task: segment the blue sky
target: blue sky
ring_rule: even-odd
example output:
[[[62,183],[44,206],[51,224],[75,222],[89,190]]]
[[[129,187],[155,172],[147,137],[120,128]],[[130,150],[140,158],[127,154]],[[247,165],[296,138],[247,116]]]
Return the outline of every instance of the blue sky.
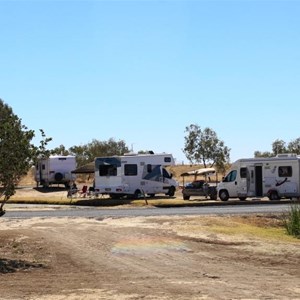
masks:
[[[48,147],[54,148],[62,144],[67,148],[88,143],[95,139],[103,141],[112,138],[124,141],[136,151],[172,152],[177,162],[187,161],[183,152],[185,128],[191,124],[212,128],[231,150],[231,161],[241,158],[253,157],[254,151],[271,151],[271,143],[279,138],[287,142],[300,137],[300,1],[253,1],[249,0],[229,1],[176,0],[160,1],[151,0],[129,1],[124,0],[114,1],[58,1],[6,1],[0,0],[0,98],[10,105],[26,126],[37,131],[41,127],[53,140]]]

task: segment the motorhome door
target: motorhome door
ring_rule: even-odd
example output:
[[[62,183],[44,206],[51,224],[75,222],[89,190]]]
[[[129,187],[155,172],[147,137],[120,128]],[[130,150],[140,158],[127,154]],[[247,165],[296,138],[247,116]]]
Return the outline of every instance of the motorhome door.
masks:
[[[247,167],[241,167],[239,170],[239,175],[237,179],[237,195],[240,197],[247,197],[248,187],[248,171]]]
[[[261,197],[263,194],[263,186],[262,177],[263,179],[262,172],[262,165],[252,165],[247,167],[247,196],[252,197]]]
[[[255,196],[259,197],[263,196],[263,178],[262,169],[262,165],[255,165],[255,192],[256,190]]]

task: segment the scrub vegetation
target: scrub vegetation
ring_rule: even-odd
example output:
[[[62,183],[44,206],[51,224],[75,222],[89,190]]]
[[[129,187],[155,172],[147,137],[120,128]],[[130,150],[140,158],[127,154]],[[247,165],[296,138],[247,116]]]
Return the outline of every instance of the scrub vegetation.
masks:
[[[297,203],[292,203],[288,212],[283,215],[283,223],[286,230],[288,234],[298,238],[299,240],[300,238],[300,205]]]

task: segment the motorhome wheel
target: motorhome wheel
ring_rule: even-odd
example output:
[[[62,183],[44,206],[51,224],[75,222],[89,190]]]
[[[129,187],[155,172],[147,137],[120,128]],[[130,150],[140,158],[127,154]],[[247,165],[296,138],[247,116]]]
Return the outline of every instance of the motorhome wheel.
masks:
[[[229,199],[229,195],[227,191],[225,190],[221,190],[219,194],[220,199],[223,201],[227,201]]]
[[[133,196],[134,199],[138,199],[140,197],[141,193],[141,191],[140,190],[136,190]]]
[[[173,186],[172,185],[169,189],[168,193],[166,194],[169,195],[170,197],[174,196],[175,192],[175,187]]]
[[[277,195],[279,194],[275,191],[271,191],[269,195],[269,199],[273,201],[275,200],[279,200],[281,198]]]

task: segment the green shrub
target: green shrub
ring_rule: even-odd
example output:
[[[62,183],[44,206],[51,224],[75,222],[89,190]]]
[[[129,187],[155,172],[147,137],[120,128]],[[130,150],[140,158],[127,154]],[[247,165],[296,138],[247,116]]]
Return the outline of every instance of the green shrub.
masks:
[[[300,238],[300,205],[296,203],[292,203],[288,212],[283,215],[283,222],[284,226],[286,229],[288,234],[297,237],[295,238]]]

